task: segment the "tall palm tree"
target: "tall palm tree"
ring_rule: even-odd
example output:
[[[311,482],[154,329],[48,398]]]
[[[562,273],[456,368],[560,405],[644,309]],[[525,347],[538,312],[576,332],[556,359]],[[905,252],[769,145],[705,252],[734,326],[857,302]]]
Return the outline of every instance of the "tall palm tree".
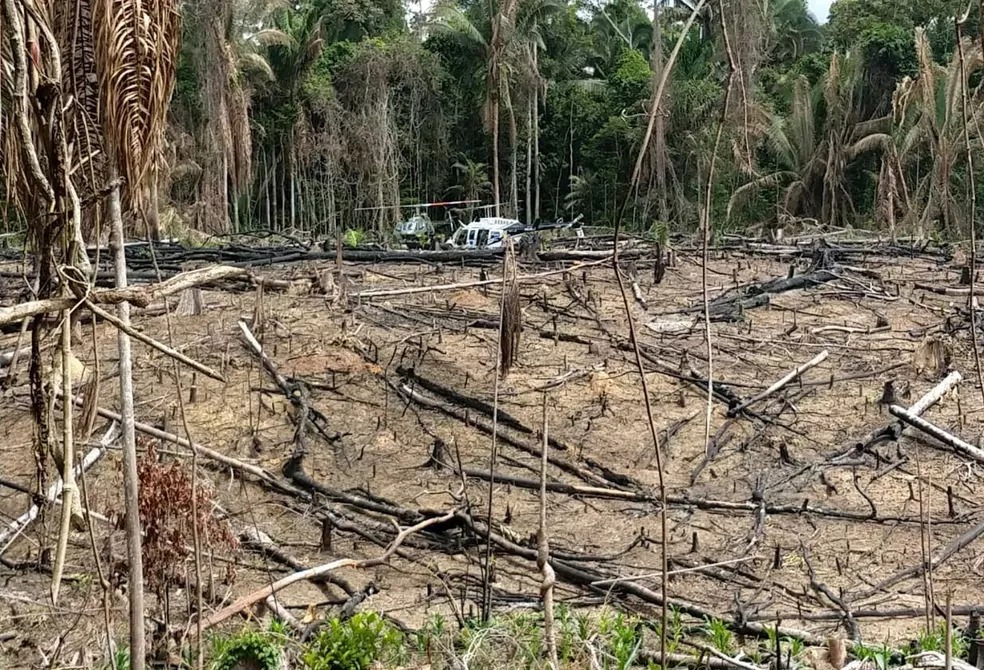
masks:
[[[809,11],[806,0],[765,0],[767,50],[773,63],[789,63],[819,48],[822,37],[819,23],[814,15]]]
[[[239,194],[246,190],[252,179],[252,136],[249,118],[253,91],[259,83],[273,81],[274,74],[266,55],[269,45],[289,43],[290,38],[271,24],[275,12],[289,10],[291,6],[287,0],[197,0],[195,16],[198,26],[203,32],[203,55],[200,64],[201,99],[204,109],[205,125],[202,138],[205,160],[201,199],[205,207],[198,227],[213,232],[228,232],[234,223],[239,224]],[[229,217],[230,202],[233,210],[232,221]]]
[[[782,194],[777,203],[783,213],[792,216],[809,216],[831,226],[848,224],[856,213],[846,174],[848,166],[863,153],[882,148],[888,137],[885,133],[891,119],[857,120],[856,109],[859,94],[860,64],[856,57],[835,54],[824,81],[812,88],[804,77],[799,78],[794,85],[792,104],[788,116],[773,115],[764,131],[764,149],[776,167],[772,172],[757,176],[736,190],[729,201],[728,214],[737,206],[762,189],[778,189]]]
[[[525,100],[527,109],[526,135],[527,139],[526,182],[525,193],[527,222],[531,223],[540,218],[540,194],[539,120],[541,105],[546,102],[547,82],[540,70],[540,57],[546,50],[544,31],[552,17],[563,11],[565,5],[559,0],[527,0],[520,5],[516,21],[516,35],[513,48],[514,56],[510,59],[515,62],[512,83],[517,91],[517,98]],[[513,169],[513,179],[517,170]]]
[[[488,164],[474,161],[464,155],[460,161],[455,162],[452,167],[458,178],[459,183],[449,187],[448,192],[459,194],[464,200],[480,200],[489,193],[492,187],[488,172]]]
[[[509,78],[513,65],[510,61],[512,43],[520,0],[497,0],[489,5],[487,13],[482,2],[475,6],[475,20],[450,0],[445,0],[437,3],[432,11],[432,22],[435,28],[455,37],[462,44],[477,53],[481,60],[487,64],[484,70],[484,85],[483,122],[491,134],[493,157],[492,167],[493,199],[496,215],[501,214],[500,161],[499,139],[500,131],[500,110],[504,103],[509,114],[510,140],[513,158],[513,180],[515,180],[517,134],[515,114],[510,93]],[[514,211],[518,197],[513,187],[511,205]]]
[[[293,107],[295,111],[293,126],[286,130],[280,142],[280,160],[283,165],[283,183],[273,185],[278,189],[282,187],[290,224],[293,228],[297,221],[298,167],[300,158],[297,146],[299,136],[309,133],[310,128],[302,93],[303,84],[322,53],[326,39],[324,20],[321,8],[313,3],[300,3],[295,6],[274,13],[274,26],[278,33],[269,32],[264,38],[268,43],[268,59],[277,84],[271,88],[271,93]]]
[[[962,97],[971,80],[984,66],[980,44],[966,38],[963,46],[965,63],[963,75],[957,54],[947,66],[935,64],[925,30],[916,28],[915,41],[919,70],[915,78],[907,78],[899,84],[892,101],[898,130],[897,151],[902,164],[915,171],[916,177],[912,191],[916,205],[909,213],[907,223],[916,225],[921,232],[926,232],[939,217],[945,230],[952,229],[967,221],[960,201],[964,190],[958,188],[964,177],[967,157],[964,135],[968,129],[975,150],[980,151],[980,128],[984,120],[984,112],[980,105],[974,105],[965,116],[962,105]]]

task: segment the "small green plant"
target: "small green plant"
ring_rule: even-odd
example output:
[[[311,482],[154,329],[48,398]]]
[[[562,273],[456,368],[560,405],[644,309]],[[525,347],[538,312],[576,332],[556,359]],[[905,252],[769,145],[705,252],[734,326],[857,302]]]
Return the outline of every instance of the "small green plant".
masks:
[[[865,661],[869,661],[874,664],[877,670],[888,670],[892,658],[895,654],[894,650],[886,644],[875,646],[870,646],[862,644],[857,644],[854,649],[854,653],[858,660]]]
[[[302,657],[305,666],[311,670],[366,670],[377,660],[391,659],[399,655],[403,641],[401,633],[386,622],[376,613],[360,613],[345,621],[333,619],[325,623]]]
[[[281,658],[281,650],[274,640],[274,635],[254,630],[247,630],[233,636],[217,638],[214,643],[213,654],[212,670],[237,670],[243,667],[250,667],[259,670],[279,670]]]
[[[805,650],[805,644],[802,639],[796,638],[784,638],[784,645],[786,649],[788,649],[793,660],[797,659],[802,655]]]
[[[109,662],[106,665],[102,666],[104,670],[127,670],[130,666],[130,658],[128,648],[124,647],[117,647],[113,656]]]
[[[726,654],[731,654],[734,650],[734,636],[732,632],[722,620],[714,618],[707,618],[705,621],[704,632],[710,640],[712,645],[719,651]]]
[[[447,623],[445,617],[439,614],[435,614],[428,618],[421,630],[415,636],[418,652],[422,654],[432,654],[435,646],[440,644],[447,634]]]
[[[358,247],[363,243],[366,237],[365,231],[358,229],[346,229],[343,235],[343,245],[349,247]]]
[[[913,654],[928,651],[934,651],[942,653],[945,651],[946,629],[946,621],[940,621],[935,630],[924,631],[909,647],[908,651]],[[951,635],[951,649],[954,658],[967,659],[969,649],[968,640],[957,630],[952,630]]]
[[[598,620],[598,632],[601,639],[614,661],[613,667],[617,670],[626,670],[634,664],[642,642],[641,629],[641,623],[637,618],[628,616],[621,612],[611,613],[606,611]]]
[[[648,232],[648,237],[664,248],[667,246],[669,238],[669,228],[667,222],[655,221]]]

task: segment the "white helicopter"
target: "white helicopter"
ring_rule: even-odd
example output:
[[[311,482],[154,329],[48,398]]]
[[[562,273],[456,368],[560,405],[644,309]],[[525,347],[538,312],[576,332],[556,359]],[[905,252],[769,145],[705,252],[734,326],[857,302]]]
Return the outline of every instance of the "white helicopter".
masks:
[[[507,237],[518,238],[522,235],[541,231],[574,228],[578,237],[583,236],[583,230],[580,222],[584,215],[580,215],[568,223],[560,219],[554,222],[545,222],[539,221],[533,225],[524,224],[517,219],[498,216],[482,216],[477,220],[455,230],[442,247],[450,249],[482,250],[480,249],[496,250],[502,247]],[[482,209],[491,210],[494,206],[483,206]]]

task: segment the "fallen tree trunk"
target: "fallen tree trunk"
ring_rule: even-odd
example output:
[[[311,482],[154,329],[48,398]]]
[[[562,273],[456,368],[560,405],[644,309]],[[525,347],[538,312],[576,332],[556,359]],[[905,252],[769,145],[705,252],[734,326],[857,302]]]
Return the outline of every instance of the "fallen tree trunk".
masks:
[[[737,295],[719,298],[711,302],[709,309],[712,321],[739,319],[743,310],[764,305],[768,303],[770,295],[805,288],[836,279],[838,275],[826,270],[821,270],[788,278],[779,278],[749,287]]]
[[[743,410],[753,404],[767,398],[783,389],[784,387],[798,378],[807,371],[818,365],[825,360],[829,356],[829,352],[825,349],[812,359],[803,365],[796,368],[764,391],[756,395],[729,411],[729,416],[735,416]]]
[[[215,266],[191,271],[177,275],[158,284],[124,289],[107,289],[90,292],[85,298],[96,304],[118,304],[124,302],[140,307],[145,307],[155,301],[193,287],[231,278],[248,276],[247,270],[228,266]],[[74,308],[81,300],[74,298],[52,298],[27,302],[9,307],[0,308],[0,325],[16,322],[42,314]]]
[[[900,406],[892,405],[889,409],[892,415],[900,419],[911,426],[927,434],[963,455],[984,464],[984,451],[951,434]]]

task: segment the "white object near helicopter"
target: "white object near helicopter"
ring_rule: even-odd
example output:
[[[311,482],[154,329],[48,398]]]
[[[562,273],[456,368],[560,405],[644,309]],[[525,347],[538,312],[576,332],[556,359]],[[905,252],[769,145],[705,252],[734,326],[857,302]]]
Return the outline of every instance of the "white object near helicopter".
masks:
[[[583,230],[579,222],[584,218],[580,215],[568,223],[560,219],[552,223],[539,222],[532,226],[526,225],[515,219],[496,216],[489,216],[483,217],[456,230],[443,246],[447,248],[457,248],[469,250],[478,250],[483,249],[492,250],[501,249],[507,237],[518,238],[522,235],[542,231],[575,228],[578,237],[583,237]]]

